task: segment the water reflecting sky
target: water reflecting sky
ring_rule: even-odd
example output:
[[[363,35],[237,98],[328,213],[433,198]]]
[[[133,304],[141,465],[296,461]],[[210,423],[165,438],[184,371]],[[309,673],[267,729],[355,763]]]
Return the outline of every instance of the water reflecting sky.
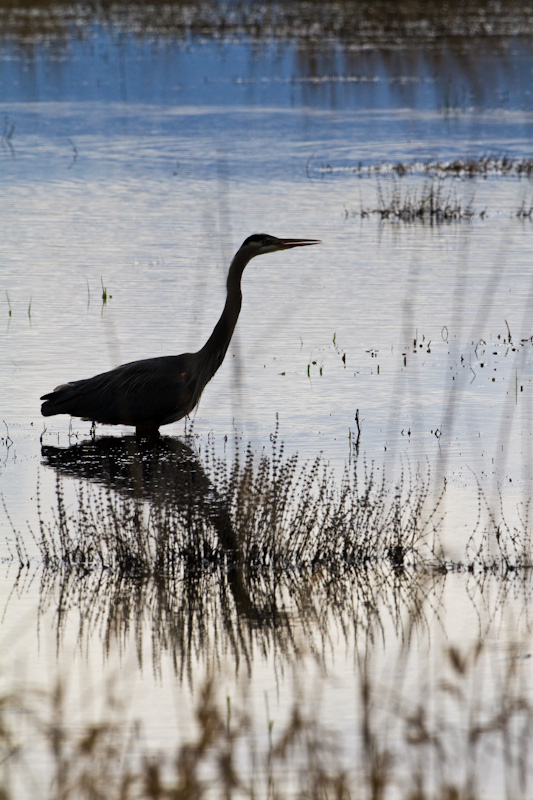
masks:
[[[51,385],[138,357],[196,348],[205,340],[221,306],[226,265],[239,242],[254,229],[323,238],[320,251],[258,260],[245,276],[245,304],[230,358],[203,399],[197,422],[207,430],[242,429],[246,433],[271,430],[278,411],[295,447],[311,454],[318,448],[342,462],[357,407],[364,416],[369,454],[404,451],[405,430],[411,431],[407,453],[432,457],[436,431],[447,419],[450,443],[459,437],[458,468],[470,454],[477,472],[485,470],[483,451],[494,457],[499,427],[486,432],[487,416],[477,393],[492,403],[491,417],[500,420],[519,371],[528,384],[530,357],[527,351],[490,350],[506,356],[491,367],[504,382],[501,392],[474,376],[478,341],[501,344],[509,326],[516,339],[528,338],[529,224],[513,218],[521,202],[531,198],[531,181],[510,176],[445,182],[446,190],[491,218],[435,227],[386,225],[356,218],[360,208],[375,208],[384,183],[352,174],[353,166],[499,155],[526,159],[533,133],[530,74],[533,60],[527,37],[402,42],[401,47],[350,47],[344,42],[269,41],[265,43],[137,35],[112,25],[95,23],[76,38],[52,35],[27,45],[9,38],[0,43],[1,110],[4,116],[2,176],[6,200],[2,248],[4,283],[13,314],[5,317],[5,414],[11,426],[40,425],[37,396]],[[462,381],[461,412],[449,416],[448,372]],[[433,342],[423,359],[404,353],[415,339]],[[483,431],[490,441],[480,454],[465,431]],[[399,391],[401,413],[390,407],[390,395]],[[113,298],[101,307],[102,280]],[[423,430],[422,442],[414,449],[411,433]],[[407,191],[423,191],[417,173]]]
[[[99,20],[82,26],[81,35],[0,37],[0,151],[3,206],[0,245],[0,432],[0,491],[16,528],[37,525],[37,484],[46,515],[55,501],[55,473],[42,464],[39,396],[65,380],[86,377],[132,359],[197,349],[206,340],[222,307],[227,264],[244,238],[255,231],[323,239],[322,247],[260,257],[245,272],[243,311],[226,361],[204,394],[194,424],[200,454],[211,436],[220,450],[236,435],[262,452],[279,417],[280,437],[306,460],[321,452],[341,474],[349,453],[358,409],[362,426],[360,458],[395,473],[408,463],[416,474],[431,470],[437,496],[446,482],[447,548],[460,558],[478,514],[478,482],[486,493],[489,507],[499,514],[499,495],[511,519],[530,496],[533,414],[531,219],[516,212],[533,204],[532,179],[496,170],[488,176],[435,178],[451,201],[474,208],[473,218],[441,224],[385,222],[372,213],[386,193],[420,198],[430,185],[423,163],[483,157],[530,159],[533,136],[533,50],[529,36],[418,40],[406,38],[385,47],[338,39],[265,41],[151,34]],[[160,675],[172,671],[172,646],[143,636],[135,642],[112,638],[111,657],[128,663],[144,696],[142,713],[165,706],[167,699],[139,668],[138,660],[159,660]],[[56,660],[54,586],[42,586],[49,608],[37,594],[9,600],[9,635],[15,637],[19,609],[41,604],[45,645],[35,662]],[[47,419],[44,445],[68,446],[69,419]],[[415,166],[406,178],[354,172],[360,162],[368,168],[400,161]],[[447,635],[478,635],[470,617],[450,613],[441,627]],[[270,652],[256,663],[257,685],[270,680],[278,665]],[[0,516],[0,556],[13,552],[11,525]],[[468,592],[453,580],[446,603],[464,609]],[[352,678],[352,651],[341,666],[344,690]],[[87,438],[91,424],[74,420],[74,437]],[[77,620],[65,623],[66,641],[77,641]],[[173,438],[184,432],[183,422],[164,431]],[[153,741],[165,736],[153,717]],[[27,552],[36,557],[35,541],[27,534]],[[385,674],[394,667],[380,654]],[[330,708],[343,708],[345,693]]]

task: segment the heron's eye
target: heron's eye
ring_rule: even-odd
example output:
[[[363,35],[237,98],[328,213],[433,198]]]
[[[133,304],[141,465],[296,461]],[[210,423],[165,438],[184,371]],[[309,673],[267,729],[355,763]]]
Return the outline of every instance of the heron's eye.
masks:
[[[266,244],[265,240],[270,240],[271,237],[269,237],[264,234],[254,234],[245,239],[242,245],[243,247],[248,245],[255,244]]]

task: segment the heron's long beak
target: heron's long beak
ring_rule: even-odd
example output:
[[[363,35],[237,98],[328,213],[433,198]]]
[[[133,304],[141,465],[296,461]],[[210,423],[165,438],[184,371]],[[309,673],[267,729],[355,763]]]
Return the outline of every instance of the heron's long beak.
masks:
[[[295,247],[302,246],[320,244],[321,242],[320,240],[308,239],[279,239],[278,241],[281,249],[287,249]]]

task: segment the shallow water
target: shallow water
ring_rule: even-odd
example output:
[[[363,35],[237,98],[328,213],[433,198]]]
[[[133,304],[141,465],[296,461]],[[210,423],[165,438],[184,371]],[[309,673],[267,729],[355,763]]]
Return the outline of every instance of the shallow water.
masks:
[[[223,303],[226,269],[234,249],[253,231],[322,239],[321,247],[257,258],[245,272],[243,310],[226,362],[205,392],[193,423],[200,454],[212,439],[220,453],[234,437],[262,452],[279,418],[280,438],[305,461],[320,452],[340,475],[352,451],[356,411],[362,424],[358,456],[394,477],[402,468],[431,475],[434,497],[444,488],[442,541],[451,558],[460,558],[477,519],[479,486],[491,510],[516,525],[530,498],[533,398],[531,217],[518,218],[518,209],[533,205],[532,179],[514,174],[434,179],[450,197],[473,209],[473,217],[441,224],[393,222],[372,213],[391,192],[420,197],[430,184],[423,165],[489,155],[530,160],[533,134],[531,35],[477,38],[353,42],[286,38],[259,43],[248,36],[162,36],[158,29],[144,34],[133,25],[82,20],[75,31],[0,38],[0,114],[3,119],[2,149],[3,223],[0,244],[0,376],[1,394],[0,489],[9,515],[0,516],[0,555],[8,560],[15,547],[10,523],[22,532],[29,556],[38,556],[25,522],[37,531],[37,492],[46,519],[55,503],[55,472],[42,464],[41,444],[65,447],[88,437],[91,423],[39,416],[39,395],[65,380],[90,375],[131,359],[196,349],[207,339]],[[177,642],[150,641],[150,612],[136,632],[105,636],[97,624],[79,639],[77,613],[85,608],[78,597],[58,645],[55,588],[50,605],[39,614],[40,641],[35,640],[36,610],[44,595],[38,563],[12,595],[14,565],[7,564],[1,591],[7,605],[2,637],[13,653],[5,674],[22,670],[29,684],[58,666],[83,688],[80,705],[112,675],[128,675],[133,711],[146,723],[149,743],[161,748],[180,711],[194,703],[197,678],[218,651],[212,640],[192,653],[189,667],[176,677]],[[480,635],[480,619],[491,619],[481,630],[497,651],[509,640],[529,642],[530,629],[508,621],[528,618],[529,591],[500,603],[497,585],[476,602],[460,575],[430,596],[430,622],[414,672],[424,672],[442,638],[467,644]],[[329,627],[303,626],[298,653],[314,652],[330,680],[323,703],[325,719],[338,720],[347,702],[353,710],[340,725],[343,739],[355,743],[355,641],[340,634],[347,620],[333,619]],[[238,673],[249,672],[255,706],[265,690],[282,715],[292,685],[282,677],[289,664],[310,661],[258,636]],[[384,651],[374,653],[388,682],[402,637],[397,624],[385,624]],[[222,641],[221,674],[234,693],[236,664],[244,657]],[[418,164],[401,180],[384,165]],[[164,432],[179,437],[185,426],[178,422]],[[380,165],[379,177],[363,171]]]

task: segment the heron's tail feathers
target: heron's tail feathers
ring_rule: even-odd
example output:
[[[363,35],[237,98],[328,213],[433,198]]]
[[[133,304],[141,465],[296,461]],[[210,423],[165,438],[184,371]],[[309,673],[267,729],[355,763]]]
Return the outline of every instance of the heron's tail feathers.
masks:
[[[40,399],[45,401],[41,407],[41,412],[43,416],[50,416],[63,413],[72,414],[72,404],[76,397],[77,393],[76,387],[72,384],[66,383],[57,387],[50,393],[43,395]]]

